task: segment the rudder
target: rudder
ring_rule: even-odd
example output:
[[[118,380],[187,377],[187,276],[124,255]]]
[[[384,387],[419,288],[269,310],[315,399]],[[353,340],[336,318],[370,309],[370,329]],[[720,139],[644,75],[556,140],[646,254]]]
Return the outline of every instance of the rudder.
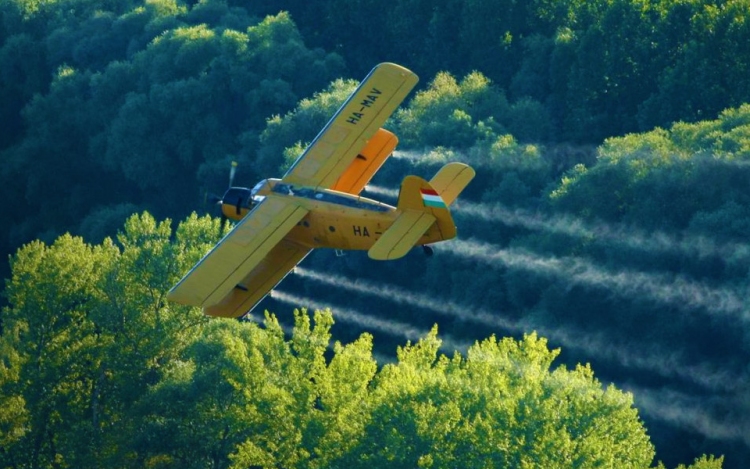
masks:
[[[437,226],[441,234],[442,240],[453,239],[456,235],[456,227],[446,203],[432,185],[424,179],[418,176],[410,175],[403,179],[400,191],[397,205],[398,209],[403,211],[410,210],[420,211],[429,213],[435,217]]]
[[[416,176],[407,176],[402,182],[397,205],[399,216],[393,223],[368,251],[369,258],[380,260],[391,260],[401,258],[412,248],[416,245],[423,244],[422,239],[425,233],[435,224],[440,234],[440,240],[451,239],[456,236],[456,228],[447,206],[437,191],[423,178]]]

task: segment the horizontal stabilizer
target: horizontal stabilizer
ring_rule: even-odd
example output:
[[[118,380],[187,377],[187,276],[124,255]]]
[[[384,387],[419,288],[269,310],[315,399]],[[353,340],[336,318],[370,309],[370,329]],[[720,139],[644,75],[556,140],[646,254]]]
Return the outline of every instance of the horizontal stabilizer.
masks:
[[[463,163],[453,162],[447,164],[440,169],[430,181],[430,184],[440,196],[446,205],[451,205],[458,196],[474,177],[476,173],[474,169]]]
[[[399,194],[397,208],[402,211],[413,210],[426,212],[434,216],[438,230],[440,231],[440,240],[447,240],[456,237],[456,228],[448,207],[438,192],[433,186],[421,177],[410,175],[403,180]]]
[[[391,226],[368,251],[368,256],[373,259],[378,260],[392,260],[400,258],[407,254],[417,243],[425,232],[432,226],[435,221],[435,217],[427,212],[412,210],[407,210],[400,214],[396,220]]]
[[[451,239],[456,236],[456,228],[446,204],[436,190],[423,178],[416,176],[408,176],[402,181],[397,208],[400,213],[396,220],[375,243],[368,252],[370,258],[378,260],[393,260],[404,256],[413,246],[424,244],[422,237],[435,225],[439,233],[438,240],[444,240]]]

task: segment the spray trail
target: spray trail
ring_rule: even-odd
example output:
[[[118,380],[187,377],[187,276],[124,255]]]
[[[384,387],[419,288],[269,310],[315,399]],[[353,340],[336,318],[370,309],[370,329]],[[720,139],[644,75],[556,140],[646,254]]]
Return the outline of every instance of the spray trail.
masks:
[[[737,421],[729,422],[720,420],[706,410],[707,406],[705,400],[690,397],[672,390],[657,390],[629,387],[628,391],[633,393],[636,406],[646,414],[659,419],[680,428],[687,428],[712,439],[723,440],[741,440],[745,445],[750,446],[750,427],[747,422]]]
[[[505,267],[530,271],[535,273],[565,280],[570,283],[605,289],[619,296],[629,298],[636,296],[644,297],[659,303],[682,310],[702,309],[710,313],[727,314],[737,317],[745,322],[750,322],[750,315],[742,294],[727,288],[715,288],[678,276],[672,276],[626,270],[611,272],[596,266],[588,260],[576,257],[548,258],[517,249],[500,249],[495,245],[474,241],[454,240],[444,245],[447,250],[458,256],[486,263],[494,267]]]
[[[697,235],[672,235],[659,231],[646,231],[633,226],[618,224],[614,225],[605,223],[586,222],[577,217],[559,214],[555,215],[536,213],[521,209],[512,210],[500,204],[481,204],[459,199],[456,204],[458,212],[511,226],[519,226],[527,229],[567,235],[573,237],[603,240],[632,249],[657,253],[672,253],[700,258],[713,256],[740,261],[750,259],[750,243],[718,243],[709,237]],[[393,157],[409,161],[414,161],[431,157],[434,151],[408,151],[398,150],[393,152]],[[488,161],[468,161],[464,155],[456,153],[451,160],[462,161],[477,167],[494,165]],[[713,163],[733,165],[739,167],[749,166],[750,162],[724,159]],[[383,195],[397,197],[397,191],[376,187],[373,192],[382,189]],[[583,148],[582,151],[588,153],[592,150]]]
[[[728,439],[738,439],[750,446],[750,441],[744,428],[738,428],[738,424],[730,424],[718,420],[705,410],[705,402],[669,391],[658,391],[631,387],[627,389],[634,393],[637,407],[646,414],[681,428],[686,428],[712,438]],[[347,309],[333,306],[336,317],[343,321],[385,332],[390,335],[415,340],[423,336],[426,332],[404,323],[382,320]],[[649,369],[656,367],[670,375],[678,374],[687,378],[705,376],[707,370],[700,370],[676,367],[662,356],[652,358],[634,357],[632,353],[617,352],[620,348],[611,346],[611,342],[603,339],[598,341],[590,352],[600,354],[604,351],[609,356],[627,357],[628,365],[647,365]],[[278,300],[298,306],[305,305],[315,309],[325,309],[326,304],[278,291],[272,294]],[[298,269],[298,273],[311,279],[328,282],[334,280],[336,285],[350,286],[340,276],[329,279],[324,275],[304,269]],[[450,351],[458,350],[465,352],[469,344],[447,341],[441,336],[443,343],[442,349]],[[567,342],[572,335],[581,347],[581,337],[574,334],[562,334],[559,330],[550,335]],[[391,358],[375,355],[376,360],[380,363],[394,362]],[[720,377],[713,377],[714,383],[722,380],[731,382],[732,378]],[[585,341],[584,349],[591,347],[595,342],[590,339]],[[361,285],[356,288],[366,290],[369,285]],[[395,290],[387,288],[392,294]]]
[[[391,155],[393,158],[407,160],[412,161],[416,161],[425,157],[431,153],[429,152],[414,151],[404,150],[394,150]]]
[[[390,198],[394,200],[398,198],[399,192],[398,190],[372,184],[368,184],[365,189],[366,192],[373,194]]]
[[[521,209],[511,209],[500,204],[476,203],[459,198],[455,203],[455,213],[513,227],[520,227],[533,231],[540,231],[568,236],[574,238],[596,240],[638,251],[655,254],[672,254],[699,259],[714,257],[740,262],[744,260],[750,260],[750,244],[742,243],[718,243],[709,237],[690,235],[672,235],[659,231],[648,232],[638,228],[621,224],[614,224],[585,222],[580,218],[567,215],[552,215],[533,212]],[[368,185],[365,191],[394,200],[398,198],[398,190],[376,185]]]
[[[747,378],[726,370],[718,369],[711,365],[686,358],[682,353],[653,344],[620,343],[617,339],[598,333],[591,333],[564,327],[546,330],[539,328],[551,341],[562,344],[564,348],[581,351],[587,356],[616,363],[624,368],[651,372],[665,378],[676,379],[699,386],[713,392],[733,392],[745,385]]]
[[[623,368],[645,370],[666,378],[673,378],[692,383],[711,390],[733,390],[742,383],[741,378],[728,372],[716,370],[708,365],[688,360],[676,352],[663,350],[653,346],[631,345],[619,343],[610,337],[561,327],[552,328],[526,321],[513,321],[503,318],[497,314],[473,307],[417,294],[391,285],[378,284],[361,280],[353,281],[344,277],[316,272],[298,266],[294,272],[302,277],[330,286],[341,288],[362,294],[377,296],[398,303],[429,310],[437,315],[464,320],[488,329],[487,335],[498,329],[513,333],[524,333],[536,330],[541,335],[569,350],[576,350],[586,356],[595,357],[616,363]]]
[[[364,329],[382,332],[394,337],[399,337],[415,341],[427,335],[429,329],[419,329],[409,324],[390,320],[385,320],[346,308],[330,305],[307,298],[303,298],[295,295],[275,290],[272,295],[277,300],[300,307],[306,307],[317,310],[329,309],[334,312],[334,317],[346,322],[354,324]],[[448,351],[461,350],[468,348],[467,344],[457,342],[442,333],[440,337],[442,344],[441,348]]]
[[[429,310],[442,316],[456,317],[486,326],[514,333],[519,333],[527,330],[524,325],[517,322],[507,320],[497,315],[486,312],[470,312],[468,308],[449,301],[433,299],[426,296],[413,293],[397,287],[361,281],[354,282],[344,277],[325,274],[298,267],[294,272],[303,277],[315,280],[328,285],[335,286],[360,293],[386,298],[395,302]]]
[[[675,254],[701,259],[714,256],[737,261],[750,258],[750,244],[738,243],[717,243],[706,236],[677,236],[658,231],[648,232],[632,226],[585,222],[581,218],[565,215],[554,215],[535,213],[521,209],[512,210],[500,204],[480,204],[459,199],[456,204],[458,213],[510,226],[519,227],[535,231],[541,231],[583,239],[601,240],[631,249],[650,253]]]

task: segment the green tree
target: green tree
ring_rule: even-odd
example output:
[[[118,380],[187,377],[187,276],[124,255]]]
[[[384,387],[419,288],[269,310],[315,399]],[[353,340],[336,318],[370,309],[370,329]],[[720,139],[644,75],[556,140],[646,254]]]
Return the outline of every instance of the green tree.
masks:
[[[25,138],[15,147],[7,153],[2,175],[16,194],[22,194],[26,199],[19,209],[10,211],[13,215],[9,228],[10,242],[17,245],[32,239],[45,229],[59,229],[85,213],[86,201],[94,193],[104,192],[98,184],[100,180],[94,168],[86,160],[86,150],[88,139],[101,125],[96,120],[96,116],[88,113],[89,107],[85,99],[91,74],[75,70],[69,67],[61,67],[57,72],[48,94],[44,96],[38,95],[24,108],[24,116],[28,129]],[[58,198],[56,203],[49,203],[52,194],[67,194]],[[80,165],[71,165],[71,161],[79,161]]]
[[[518,44],[520,39],[526,35],[529,24],[527,17],[529,13],[524,2],[506,1],[488,2],[481,0],[471,0],[463,2],[459,19],[460,23],[458,51],[473,68],[486,74],[503,87],[507,87],[519,62],[521,49]]]
[[[167,306],[164,295],[170,285],[214,243],[219,221],[193,217],[181,224],[173,242],[169,222],[158,223],[146,214],[130,218],[116,244],[109,239],[96,246],[86,245],[81,238],[64,235],[48,246],[35,241],[21,248],[12,259],[12,276],[5,291],[9,304],[3,311],[3,333],[0,339],[0,349],[9,351],[8,355],[3,354],[1,387],[5,404],[1,422],[10,429],[3,436],[2,464],[13,467],[40,467],[55,466],[92,467],[131,459],[128,442],[138,433],[142,424],[129,415],[130,409],[163,374],[167,366],[190,342],[206,320],[195,309]]]
[[[0,97],[0,118],[5,124],[0,132],[0,151],[17,142],[23,136],[23,128],[21,114],[23,107],[30,101],[34,94],[44,92],[48,84],[48,71],[45,61],[45,51],[41,44],[28,34],[20,33],[0,41]]]
[[[89,391],[96,378],[97,347],[100,343],[94,325],[86,316],[97,300],[96,279],[99,270],[105,269],[112,254],[111,245],[95,248],[85,245],[79,237],[63,236],[49,247],[39,242],[31,243],[19,251],[12,261],[13,278],[6,288],[6,294],[11,306],[3,311],[3,348],[11,347],[22,361],[17,380],[9,390],[9,396],[25,400],[29,420],[28,429],[20,440],[6,448],[6,464],[25,464],[29,467],[51,466],[57,463],[86,460],[79,438],[83,435],[90,435],[92,411]]]
[[[26,4],[29,23],[38,21],[43,30],[12,35],[0,48],[0,82],[9,84],[0,91],[0,103],[10,122],[9,133],[0,135],[0,150],[5,163],[0,173],[2,192],[15,202],[0,218],[8,228],[2,241],[7,251],[38,236],[50,243],[58,233],[91,227],[90,214],[116,211],[126,203],[161,214],[184,216],[202,203],[208,190],[217,191],[225,187],[227,162],[238,159],[243,168],[254,168],[251,163],[266,117],[288,111],[300,97],[311,94],[344,68],[339,56],[307,48],[288,14],[281,13],[258,22],[220,2],[212,6],[201,2],[192,9],[170,0],[163,0],[136,6],[124,4],[98,10],[88,4],[63,15],[50,5]],[[201,19],[213,19],[215,23],[190,24]],[[260,176],[248,173],[249,184]],[[209,16],[211,8],[223,13]]]
[[[449,358],[438,353],[441,344],[435,328],[416,344],[399,348],[396,362],[379,369],[372,355],[373,339],[368,333],[348,345],[331,344],[332,313],[297,311],[290,339],[274,316],[267,314],[263,327],[250,322],[216,320],[208,323],[198,309],[166,303],[165,291],[215,243],[218,221],[193,215],[172,231],[168,221],[159,223],[147,213],[129,218],[118,238],[93,246],[67,234],[50,245],[32,242],[14,255],[0,342],[0,388],[3,392],[0,424],[4,432],[0,462],[9,467],[281,467],[452,467],[523,466],[536,467],[648,467],[655,453],[630,396],[611,386],[604,389],[588,366],[551,368],[560,351],[548,349],[546,340],[530,334],[521,340],[488,338]],[[722,459],[704,458],[696,461],[695,468],[721,467]]]
[[[575,167],[550,195],[557,206],[589,218],[598,218],[610,221],[628,221],[645,227],[674,228],[686,229],[692,218],[698,214],[706,221],[708,213],[720,210],[730,202],[742,204],[747,200],[742,181],[748,174],[743,161],[750,152],[745,134],[750,122],[748,105],[725,111],[718,119],[694,124],[676,123],[670,130],[658,129],[650,132],[609,139],[598,149],[598,163],[590,168]]]
[[[28,428],[28,412],[24,397],[14,392],[15,383],[18,381],[21,367],[21,358],[10,342],[0,339],[0,378],[0,449],[0,461],[7,461],[13,464],[13,458],[8,458],[7,449],[13,447],[24,435]],[[7,331],[9,335],[15,335],[22,334],[22,330],[16,329]]]
[[[587,366],[570,371],[562,367],[552,371],[550,367],[558,352],[547,349],[545,340],[532,335],[520,341],[487,339],[470,347],[465,358],[458,354],[451,359],[437,354],[440,343],[434,330],[418,343],[398,349],[398,364],[385,366],[373,382],[372,401],[372,416],[358,445],[341,467],[368,467],[385,464],[391,467],[528,467],[596,467],[603,465],[621,467],[647,467],[653,457],[653,449],[632,404],[632,397],[611,387],[604,391]]]
[[[367,416],[368,385],[376,370],[376,364],[371,355],[372,339],[367,333],[349,345],[334,344],[334,355],[328,364],[324,356],[330,340],[330,328],[333,323],[330,311],[315,314],[315,324],[312,328],[305,310],[295,312],[295,328],[291,341],[285,341],[282,331],[273,317],[266,319],[265,343],[256,341],[256,347],[239,349],[236,358],[245,364],[237,370],[240,374],[233,380],[247,403],[244,410],[249,419],[247,430],[250,436],[237,447],[237,451],[232,455],[233,467],[261,466],[308,467],[332,467],[336,459],[349,452],[361,431]]]
[[[742,45],[750,32],[748,23],[745,19],[750,13],[750,4],[745,1],[729,2],[725,5],[702,1],[698,2],[676,2],[670,11],[664,13],[664,24],[660,25],[660,31],[670,35],[671,55],[664,58],[658,78],[658,88],[643,105],[639,117],[645,126],[666,125],[679,120],[694,121],[712,118],[724,108],[748,102],[750,89],[742,78],[750,73],[747,52]]]
[[[505,116],[508,110],[508,104],[503,92],[495,86],[483,75],[477,72],[469,74],[459,83],[450,73],[442,72],[436,76],[427,89],[416,94],[407,108],[397,111],[395,118],[396,123],[395,130],[405,147],[428,147],[441,146],[457,148],[467,148],[480,139],[491,138],[494,133],[502,130],[498,124]]]
[[[697,459],[690,466],[686,466],[682,464],[678,465],[676,469],[719,469],[722,467],[724,458],[722,457],[717,458],[712,456],[703,456]],[[659,467],[661,468],[664,466],[660,463]]]

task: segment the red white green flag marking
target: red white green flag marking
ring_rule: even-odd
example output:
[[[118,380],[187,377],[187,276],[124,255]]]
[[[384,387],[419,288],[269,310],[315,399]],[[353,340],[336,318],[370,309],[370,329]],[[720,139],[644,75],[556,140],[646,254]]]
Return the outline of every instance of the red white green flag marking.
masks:
[[[445,203],[435,190],[431,189],[420,189],[422,199],[425,206],[437,208],[447,208]]]

